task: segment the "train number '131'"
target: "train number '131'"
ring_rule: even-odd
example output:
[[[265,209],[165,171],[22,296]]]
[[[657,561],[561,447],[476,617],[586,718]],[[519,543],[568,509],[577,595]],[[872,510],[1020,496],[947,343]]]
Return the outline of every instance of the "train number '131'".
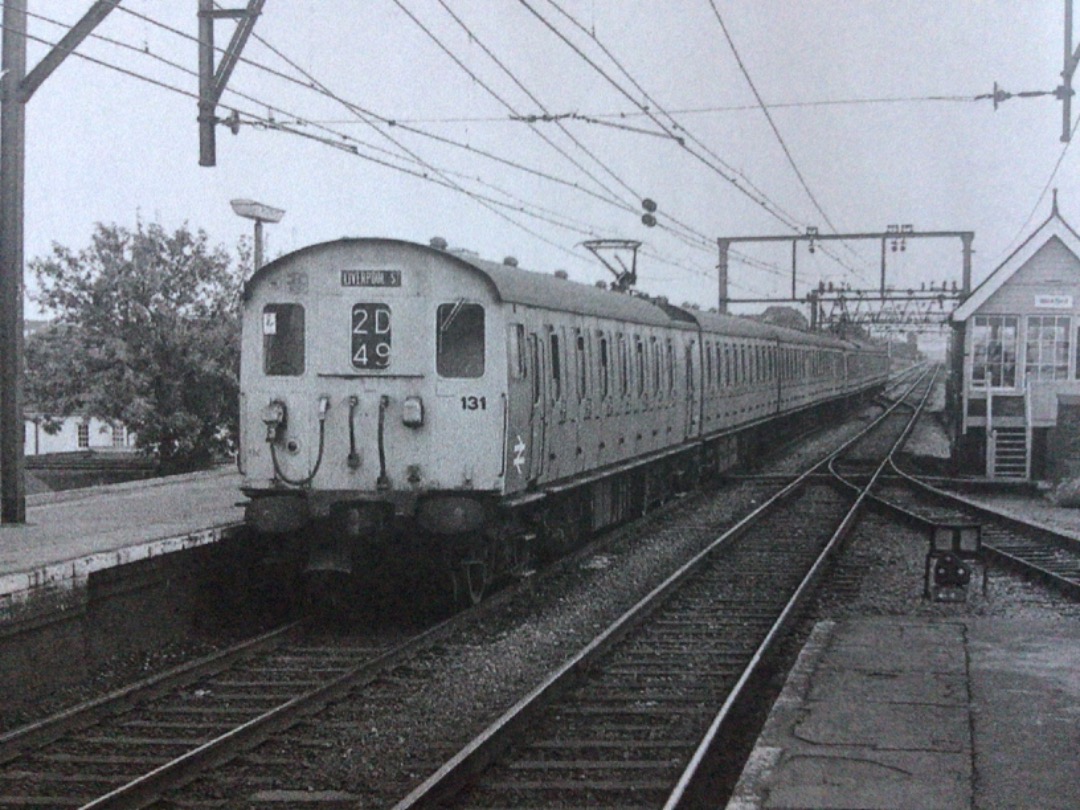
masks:
[[[463,396],[461,399],[462,410],[487,410],[487,404],[486,397],[468,396]]]

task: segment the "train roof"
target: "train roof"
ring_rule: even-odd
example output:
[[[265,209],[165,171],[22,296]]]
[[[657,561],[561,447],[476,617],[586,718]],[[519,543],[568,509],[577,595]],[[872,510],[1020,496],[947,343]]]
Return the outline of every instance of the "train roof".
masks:
[[[470,255],[452,254],[487,275],[494,285],[503,301],[530,305],[548,309],[605,317],[651,325],[671,327],[679,321],[650,299],[582,283],[539,272],[530,271],[481,259]]]
[[[622,293],[508,265],[484,260],[468,252],[446,250],[406,241],[386,238],[344,238],[308,246],[280,257],[257,271],[244,287],[247,292],[266,276],[282,266],[326,253],[347,252],[350,248],[374,245],[401,251],[403,255],[413,253],[471,268],[486,278],[498,300],[558,311],[617,319],[647,325],[674,327],[673,318],[653,301],[643,297]],[[691,324],[682,324],[687,328],[692,328]]]
[[[695,310],[686,310],[705,331],[737,336],[813,345],[831,348],[849,348],[851,343],[833,336],[815,332],[804,331],[762,322],[750,318]]]
[[[498,300],[558,311],[609,318],[647,325],[692,329],[698,326],[707,331],[729,335],[839,348],[848,348],[859,343],[830,336],[768,324],[748,318],[689,309],[672,305],[664,300],[602,288],[543,273],[482,259],[468,251],[444,249],[407,241],[380,237],[356,237],[334,240],[307,246],[275,259],[257,271],[245,285],[245,293],[267,275],[286,265],[327,253],[344,253],[366,245],[399,250],[404,254],[414,253],[468,267],[485,277]]]

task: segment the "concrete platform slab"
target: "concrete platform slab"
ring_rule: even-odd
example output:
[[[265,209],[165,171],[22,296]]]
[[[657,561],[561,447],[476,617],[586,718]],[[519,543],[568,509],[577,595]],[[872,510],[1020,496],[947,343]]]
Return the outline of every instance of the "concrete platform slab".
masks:
[[[1080,628],[1070,623],[965,617],[945,619],[880,618],[819,623],[809,638],[763,730],[727,808],[731,810],[772,810],[864,808],[885,809],[997,810],[1007,808],[1080,808]]]
[[[977,810],[1002,810],[1019,807],[1036,807],[1042,810],[1075,810],[1080,807],[1080,628],[1064,622],[1056,626],[1020,620],[1001,623],[982,618],[972,624],[970,645],[973,730],[977,746],[975,796]]]
[[[968,701],[967,679],[963,672],[956,673],[876,670],[850,671],[833,671],[825,673],[813,683],[809,696],[814,701],[846,700],[856,704],[879,703],[913,704],[928,699],[933,706],[966,706]]]
[[[930,810],[966,807],[970,792],[970,759],[967,753],[948,756],[915,752],[867,753],[859,751],[838,752],[823,754],[795,754],[787,756],[775,776],[775,785],[770,791],[768,807],[789,810],[819,810],[824,807],[839,810]]]
[[[217,470],[27,497],[27,523],[0,525],[0,621],[16,615],[28,601],[42,597],[49,602],[63,603],[64,594],[82,586],[93,572],[219,541],[241,525],[243,516],[238,473],[230,467]]]

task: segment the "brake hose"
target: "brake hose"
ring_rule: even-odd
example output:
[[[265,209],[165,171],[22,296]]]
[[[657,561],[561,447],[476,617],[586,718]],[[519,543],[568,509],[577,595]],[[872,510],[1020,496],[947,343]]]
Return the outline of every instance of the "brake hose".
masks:
[[[378,416],[378,427],[377,440],[380,471],[377,483],[377,488],[386,490],[389,486],[389,480],[386,474],[386,463],[384,441],[384,434],[385,414],[390,402],[389,397],[383,394],[380,398]]]
[[[274,441],[269,442],[275,476],[285,484],[295,487],[304,487],[309,485],[317,473],[321,465],[324,454],[325,424],[325,412],[321,412],[319,416],[319,446],[317,458],[314,467],[309,475],[302,479],[291,479],[286,476],[280,467],[276,451],[276,445]]]

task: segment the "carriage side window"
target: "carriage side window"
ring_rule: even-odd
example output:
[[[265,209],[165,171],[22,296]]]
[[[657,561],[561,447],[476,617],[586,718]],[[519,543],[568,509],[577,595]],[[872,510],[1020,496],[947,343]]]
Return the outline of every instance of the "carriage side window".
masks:
[[[575,329],[575,339],[577,391],[577,397],[579,401],[585,398],[587,391],[588,368],[586,360],[586,345],[584,335],[580,329]]]
[[[635,351],[635,359],[636,391],[639,398],[643,396],[645,389],[645,372],[646,368],[645,355],[645,345],[640,336],[634,335]]]
[[[525,354],[525,339],[524,324],[510,324],[508,346],[510,374],[512,379],[525,379],[527,375],[527,370]]]
[[[551,367],[551,373],[553,389],[552,390],[553,399],[557,401],[561,399],[561,365],[560,346],[559,335],[553,331],[550,335]]]
[[[459,300],[452,303],[441,304],[437,309],[436,317],[437,339],[437,371],[440,376],[448,378],[478,378],[484,375],[485,354],[484,309],[480,304],[470,304]]]
[[[622,397],[626,396],[628,392],[629,369],[628,348],[624,335],[621,333],[617,334],[619,373],[619,392]]]
[[[540,404],[542,390],[541,373],[541,359],[540,346],[536,333],[530,333],[527,340],[528,350],[528,361],[533,370],[532,374],[533,384],[533,404]]]
[[[667,361],[667,393],[673,393],[675,390],[675,347],[670,338],[667,342],[667,348],[665,360]]]
[[[712,343],[707,341],[704,343],[705,365],[705,378],[703,382],[703,388],[710,389],[714,388],[713,377],[713,370],[712,347]]]
[[[297,304],[267,304],[263,310],[263,358],[264,374],[272,376],[299,376],[305,372],[305,341],[304,306]]]
[[[661,393],[660,388],[660,344],[655,337],[649,338],[649,353],[652,358],[652,393],[659,398]]]
[[[601,332],[599,335],[600,389],[601,389],[600,395],[602,400],[607,400],[609,393],[610,358],[609,355],[609,345],[607,336]]]

